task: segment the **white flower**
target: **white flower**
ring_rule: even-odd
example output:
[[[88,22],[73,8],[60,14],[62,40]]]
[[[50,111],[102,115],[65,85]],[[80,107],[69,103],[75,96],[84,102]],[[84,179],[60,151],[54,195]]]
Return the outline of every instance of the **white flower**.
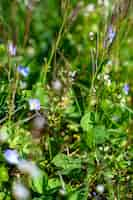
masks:
[[[9,137],[7,131],[5,127],[2,127],[0,131],[0,142],[2,142],[2,143],[7,141]]]
[[[30,175],[32,177],[36,177],[40,175],[40,169],[36,166],[37,165],[33,163],[33,162],[25,160],[20,160],[18,164],[18,169],[24,173],[26,173]]]
[[[105,74],[103,78],[105,79],[103,80],[107,80],[106,81],[110,79],[108,78],[110,78],[108,74]]]
[[[85,8],[87,12],[93,12],[95,8],[95,5],[91,3],[89,4],[88,4],[86,8]]]
[[[27,83],[24,81],[20,81],[20,87],[21,89],[25,89],[27,87]]]
[[[104,192],[104,185],[100,184],[96,186],[96,188],[97,192],[102,193]]]
[[[4,157],[8,163],[13,164],[18,164],[19,160],[19,156],[16,150],[7,149],[4,153]]]
[[[62,89],[62,85],[61,81],[57,79],[58,80],[56,80],[52,82],[52,86],[55,91],[60,91]]]
[[[65,196],[67,193],[65,189],[63,188],[62,187],[59,191],[59,192],[61,196]]]
[[[21,183],[19,182],[17,183],[18,182],[14,183],[12,190],[13,194],[13,197],[14,195],[15,199],[20,200],[25,200],[29,199],[30,195],[30,194],[29,190]]]
[[[110,86],[111,84],[111,80],[109,80],[111,79],[107,80],[107,86]]]
[[[10,44],[9,42],[8,49],[9,53],[11,56],[15,56],[16,54],[16,46],[11,42]]]
[[[36,110],[40,110],[40,103],[39,99],[29,99],[29,103],[30,109],[31,111]]]
[[[126,102],[126,99],[123,97],[120,102],[122,106],[123,107]]]
[[[84,11],[83,15],[84,13],[84,16],[89,16],[90,13],[94,12],[95,8],[95,5],[92,3],[88,4],[85,8]]]
[[[104,5],[105,7],[109,7],[109,0],[103,0],[105,1],[101,0],[98,0],[98,4],[100,5]]]
[[[90,40],[94,40],[94,35],[95,37],[94,32],[89,32],[89,36]]]

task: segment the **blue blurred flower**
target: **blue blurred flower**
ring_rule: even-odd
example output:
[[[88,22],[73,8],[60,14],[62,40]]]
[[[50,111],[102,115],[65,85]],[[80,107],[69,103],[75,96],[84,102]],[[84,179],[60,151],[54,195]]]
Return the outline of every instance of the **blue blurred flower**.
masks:
[[[29,104],[31,112],[33,110],[40,110],[40,101],[37,99],[29,99]]]
[[[16,150],[7,149],[6,151],[5,149],[4,156],[5,160],[9,163],[12,164],[18,164],[19,160],[19,156]]]
[[[128,84],[125,84],[123,88],[124,91],[126,95],[130,92],[129,91],[130,88]]]
[[[17,69],[17,71],[25,77],[27,77],[29,73],[29,69],[30,68],[26,67],[19,65]]]

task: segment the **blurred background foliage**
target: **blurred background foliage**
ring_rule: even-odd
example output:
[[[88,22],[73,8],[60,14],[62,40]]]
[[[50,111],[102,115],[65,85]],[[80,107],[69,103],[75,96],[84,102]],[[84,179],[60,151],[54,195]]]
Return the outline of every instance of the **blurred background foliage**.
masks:
[[[11,183],[19,177],[28,186],[31,192],[31,199],[36,200],[55,200],[66,199],[70,200],[105,199],[133,199],[132,189],[133,185],[132,169],[133,149],[132,151],[133,104],[132,93],[133,53],[132,20],[133,22],[132,5],[132,1],[103,0],[85,0],[81,1],[75,0],[0,0],[0,117],[1,129],[0,133],[7,132],[9,137],[8,140],[1,145],[0,162],[0,199],[4,199],[9,200],[13,198],[11,192]],[[35,161],[44,173],[40,179],[35,181],[31,182],[30,178],[18,172],[17,168],[5,164],[2,153],[7,148],[17,149],[22,157]],[[29,98],[36,98],[40,100],[41,104],[40,116],[45,119],[45,127],[39,128],[34,125],[38,113],[33,111],[29,111],[28,102]],[[18,76],[16,70],[18,65],[27,66],[31,69],[28,77]],[[17,50],[16,56],[10,57],[8,50],[8,45],[11,41]],[[108,31],[109,27],[113,27],[115,35],[113,42],[109,43],[108,38]],[[124,84],[128,84],[130,88],[128,95],[125,94],[123,90]],[[103,187],[103,191],[98,190],[99,185]],[[107,38],[107,47],[103,46]],[[55,81],[60,84],[55,85]],[[24,82],[26,86],[22,85]]]

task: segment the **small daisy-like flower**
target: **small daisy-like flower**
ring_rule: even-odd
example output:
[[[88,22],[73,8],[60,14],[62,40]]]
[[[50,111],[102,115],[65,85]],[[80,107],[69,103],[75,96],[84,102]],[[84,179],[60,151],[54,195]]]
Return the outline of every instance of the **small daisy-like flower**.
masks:
[[[28,189],[21,183],[19,182],[15,182],[13,185],[12,191],[13,195],[15,198],[15,199],[20,200],[26,200],[30,198],[30,193]]]
[[[10,44],[9,42],[8,49],[9,53],[11,56],[15,56],[16,54],[16,46],[11,42]]]
[[[30,68],[26,67],[19,65],[17,69],[18,72],[25,77],[27,77],[29,73],[29,69]]]
[[[130,88],[128,84],[125,84],[123,88],[125,94],[128,95],[129,91]]]
[[[29,102],[30,109],[31,111],[34,110],[40,110],[40,101],[37,99],[30,99]]]
[[[11,164],[18,164],[19,160],[19,156],[16,150],[7,149],[4,153],[4,157],[7,162]]]

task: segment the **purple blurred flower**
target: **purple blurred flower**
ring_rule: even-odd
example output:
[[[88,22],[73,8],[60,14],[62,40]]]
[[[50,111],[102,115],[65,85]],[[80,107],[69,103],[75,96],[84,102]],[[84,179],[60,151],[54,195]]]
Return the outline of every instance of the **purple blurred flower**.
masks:
[[[96,192],[91,193],[94,195],[92,196],[96,196],[97,195]]]
[[[37,99],[30,99],[29,102],[30,109],[31,111],[34,110],[40,110],[40,101]]]
[[[105,49],[108,45],[111,45],[116,35],[116,31],[114,31],[112,25],[110,25],[108,29],[106,37],[104,41],[104,45]]]
[[[12,164],[18,164],[19,160],[19,156],[16,150],[7,149],[6,151],[5,149],[4,156],[5,160],[9,163]]]
[[[11,42],[10,44],[9,42],[8,49],[9,53],[11,56],[15,56],[16,54],[16,46]]]
[[[113,41],[115,37],[116,33],[113,29],[113,27],[111,26],[109,26],[108,33],[109,44],[111,44]]]
[[[128,84],[125,84],[123,88],[124,91],[126,95],[130,92],[129,91],[130,88]]]
[[[19,65],[17,69],[17,71],[25,77],[27,77],[29,73],[29,68],[28,67],[24,67],[20,65]]]

